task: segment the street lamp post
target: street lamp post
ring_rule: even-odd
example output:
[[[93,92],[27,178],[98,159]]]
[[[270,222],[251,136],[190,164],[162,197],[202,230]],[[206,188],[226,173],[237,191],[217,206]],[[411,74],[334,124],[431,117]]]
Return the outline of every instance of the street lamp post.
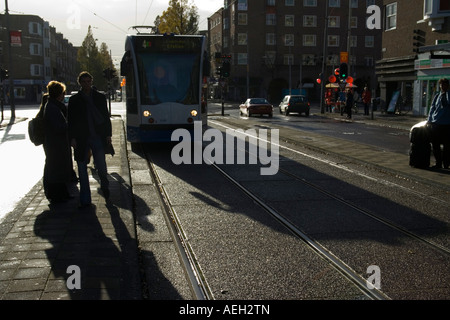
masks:
[[[328,18],[328,0],[326,0],[325,11],[325,20],[323,46],[322,68],[322,78],[325,74],[325,66],[326,52],[327,52],[326,48],[327,44],[327,40]],[[323,101],[324,97],[324,89],[325,81],[321,81],[320,103],[320,109],[322,114],[324,114],[325,110]]]

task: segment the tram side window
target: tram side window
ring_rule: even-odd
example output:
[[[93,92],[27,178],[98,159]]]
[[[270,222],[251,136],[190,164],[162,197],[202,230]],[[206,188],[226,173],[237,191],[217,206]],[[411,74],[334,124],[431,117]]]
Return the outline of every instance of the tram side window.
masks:
[[[135,80],[132,60],[130,56],[130,52],[127,51],[124,56],[121,63],[121,75],[126,77],[126,106],[128,114],[138,114],[137,99],[137,93]]]

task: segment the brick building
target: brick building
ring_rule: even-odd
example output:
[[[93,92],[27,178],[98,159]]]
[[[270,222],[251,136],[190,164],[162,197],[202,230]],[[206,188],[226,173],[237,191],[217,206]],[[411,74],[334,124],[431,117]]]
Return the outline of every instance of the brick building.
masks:
[[[413,0],[405,1],[383,0],[384,8],[383,12],[384,18],[382,41],[382,59],[376,62],[376,71],[380,89],[380,96],[385,108],[395,108],[395,101],[402,101],[406,110],[412,109],[415,115],[424,115],[428,113],[432,97],[438,89],[437,83],[438,79],[444,76],[450,77],[450,28],[450,0]]]
[[[322,61],[325,56],[325,71],[321,78],[325,81],[340,64],[341,52],[349,52],[350,75],[354,78],[359,91],[366,85],[376,90],[375,61],[381,59],[381,29],[367,29],[366,21],[369,16],[366,9],[371,5],[381,5],[382,0],[327,0],[328,6],[324,6],[325,1],[311,0],[263,0],[259,1],[239,0],[224,0],[224,6],[209,18],[210,53],[214,60],[215,53],[231,55],[231,73],[225,86],[228,99],[237,101],[244,100],[248,95],[267,97],[274,103],[278,103],[284,94],[301,90],[313,100],[319,100],[321,90],[316,81],[322,71]],[[220,65],[213,61],[212,71]]]
[[[1,29],[0,40],[0,64],[3,69],[10,69],[13,71],[8,74],[14,79],[15,99],[15,103],[19,104],[24,103],[39,103],[41,95],[49,81],[53,80],[57,80],[65,83],[69,91],[78,87],[76,81],[79,70],[77,60],[77,49],[60,33],[46,21],[35,15],[13,15],[9,14],[10,34],[8,35],[6,31],[6,26],[5,15],[0,15],[0,25]],[[9,65],[9,54],[7,44],[11,38],[12,70]],[[4,81],[5,100],[8,101],[7,93],[9,89],[8,81]]]

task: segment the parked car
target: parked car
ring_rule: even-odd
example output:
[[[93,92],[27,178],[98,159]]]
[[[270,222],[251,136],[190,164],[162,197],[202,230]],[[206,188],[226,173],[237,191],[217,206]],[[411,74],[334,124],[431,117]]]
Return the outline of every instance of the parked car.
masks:
[[[300,114],[304,112],[305,116],[309,116],[310,110],[310,104],[306,96],[300,95],[288,95],[284,97],[279,106],[280,113],[284,113],[284,114],[288,115],[291,113],[298,113]]]
[[[249,117],[252,115],[257,114],[261,115],[266,114],[270,117],[274,116],[273,115],[273,107],[266,99],[262,98],[248,98],[244,103],[239,106],[240,110],[240,115],[246,115]]]

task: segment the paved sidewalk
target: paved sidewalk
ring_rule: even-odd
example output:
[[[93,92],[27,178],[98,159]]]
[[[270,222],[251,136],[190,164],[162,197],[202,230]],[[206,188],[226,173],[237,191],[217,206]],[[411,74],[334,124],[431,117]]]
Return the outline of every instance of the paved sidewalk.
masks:
[[[72,190],[73,199],[65,203],[50,205],[45,197],[41,182],[36,185],[22,200],[15,210],[6,216],[0,223],[0,300],[39,300],[80,299],[89,300],[112,299],[141,299],[142,290],[139,269],[137,243],[132,206],[132,195],[126,150],[123,123],[122,119],[113,119],[113,144],[117,154],[113,157],[107,156],[111,196],[107,202],[98,191],[99,187],[98,177],[91,163],[91,184],[93,207],[85,210],[78,209],[78,186],[74,184]]]

